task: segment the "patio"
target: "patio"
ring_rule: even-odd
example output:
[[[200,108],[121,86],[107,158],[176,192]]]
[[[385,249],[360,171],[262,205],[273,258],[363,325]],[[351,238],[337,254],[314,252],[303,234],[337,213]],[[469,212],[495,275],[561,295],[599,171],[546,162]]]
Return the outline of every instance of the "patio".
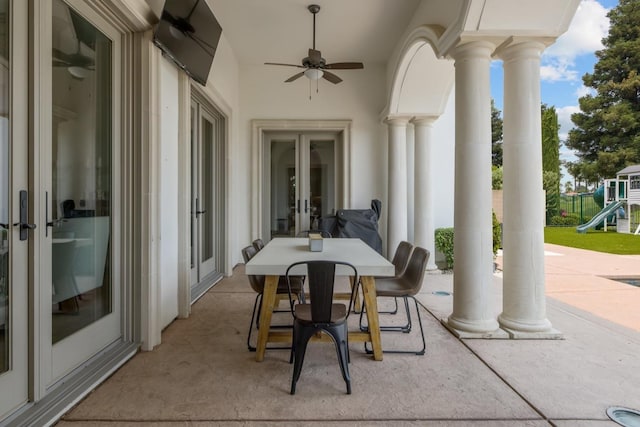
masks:
[[[390,425],[408,426],[413,425],[456,426],[472,425],[491,426],[614,426],[604,411],[612,405],[640,409],[640,356],[640,288],[604,279],[599,275],[640,276],[640,256],[615,256],[545,244],[546,282],[548,320],[565,335],[563,340],[457,340],[439,321],[451,312],[452,297],[436,295],[436,291],[452,291],[452,275],[427,275],[419,299],[426,308],[422,313],[428,344],[426,356],[386,355],[382,362],[374,362],[359,344],[351,343],[352,396],[346,396],[333,345],[311,343],[295,396],[288,395],[292,368],[288,361],[288,351],[270,350],[261,364],[246,349],[246,329],[255,295],[251,290],[241,266],[201,298],[188,319],[174,321],[163,333],[163,344],[151,352],[139,353],[60,420],[59,426],[141,425],[183,426],[190,425]],[[418,336],[383,332],[383,346],[404,345]],[[494,277],[495,309],[499,313],[502,281],[499,274]]]

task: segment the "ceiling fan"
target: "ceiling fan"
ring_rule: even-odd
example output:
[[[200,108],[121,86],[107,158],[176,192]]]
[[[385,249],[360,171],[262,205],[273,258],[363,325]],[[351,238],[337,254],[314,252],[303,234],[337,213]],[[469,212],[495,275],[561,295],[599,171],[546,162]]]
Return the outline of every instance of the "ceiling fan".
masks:
[[[77,40],[77,48],[75,53],[68,53],[56,48],[52,48],[53,60],[53,66],[60,67],[67,67],[68,71],[74,78],[82,79],[88,76],[88,71],[93,71],[95,68],[95,63],[94,59],[81,53],[80,40]]]
[[[52,48],[53,58],[53,66],[76,66],[89,69],[93,69],[94,65],[94,61],[91,57],[84,55],[80,52],[80,42],[78,39],[76,52],[72,53],[66,53],[61,50],[56,48]]]
[[[58,67],[67,67],[68,72],[75,78],[81,80],[87,77],[90,71],[95,71],[95,59],[82,53],[81,46],[83,43],[90,51],[94,52],[96,47],[96,29],[73,10],[69,8],[69,14],[74,33],[74,38],[77,44],[75,52],[69,53],[55,47],[52,48],[53,66]]]
[[[302,59],[302,65],[267,62],[264,65],[274,65],[295,67],[305,69],[289,78],[284,82],[293,82],[304,75],[311,80],[317,80],[322,78],[334,84],[340,83],[342,79],[328,70],[364,69],[363,63],[359,62],[344,62],[327,64],[320,51],[316,49],[316,15],[320,9],[319,5],[312,4],[308,6],[308,10],[313,14],[313,47],[308,50],[308,56]]]

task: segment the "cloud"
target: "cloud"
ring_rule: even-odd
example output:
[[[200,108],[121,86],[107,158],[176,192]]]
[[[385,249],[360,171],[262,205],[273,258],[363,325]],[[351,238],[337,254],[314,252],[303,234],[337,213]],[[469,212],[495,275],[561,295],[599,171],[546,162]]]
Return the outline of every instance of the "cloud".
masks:
[[[567,106],[563,107],[555,108],[558,116],[558,122],[560,126],[559,137],[561,141],[566,141],[570,128],[571,130],[574,126],[571,120],[571,115],[575,113],[580,112],[579,106]]]
[[[574,65],[575,58],[579,56],[592,53],[603,48],[602,39],[607,36],[609,28],[609,20],[606,15],[607,9],[595,0],[582,0],[567,31],[557,39],[555,43],[545,50],[542,57],[541,79],[548,81],[577,81],[580,76]]]
[[[559,81],[572,81],[578,79],[578,71],[574,69],[569,68],[568,64],[552,63],[547,63],[546,65],[542,65],[540,69],[540,74],[541,80],[554,82]]]
[[[577,88],[575,93],[578,98],[584,97],[584,96],[588,95],[592,95],[592,96],[596,95],[597,92],[592,88],[581,85],[581,86]]]

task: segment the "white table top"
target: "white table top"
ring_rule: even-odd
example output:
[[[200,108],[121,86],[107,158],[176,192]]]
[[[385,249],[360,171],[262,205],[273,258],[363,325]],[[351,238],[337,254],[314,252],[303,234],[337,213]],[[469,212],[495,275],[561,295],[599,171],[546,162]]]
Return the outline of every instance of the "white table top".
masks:
[[[393,264],[358,238],[329,238],[323,239],[323,252],[310,252],[308,238],[274,238],[246,264],[246,273],[256,275],[284,275],[289,265],[295,262],[313,260],[327,260],[348,262],[355,266],[360,276],[392,276],[396,273]],[[347,273],[348,269],[343,271],[338,267],[337,275]],[[301,271],[294,271],[298,274],[305,274]]]

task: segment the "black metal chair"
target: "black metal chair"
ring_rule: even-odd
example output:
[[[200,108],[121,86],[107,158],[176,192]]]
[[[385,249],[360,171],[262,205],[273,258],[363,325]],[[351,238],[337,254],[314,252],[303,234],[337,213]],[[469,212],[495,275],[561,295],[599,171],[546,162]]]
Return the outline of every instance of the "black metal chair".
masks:
[[[305,230],[296,234],[296,237],[309,237],[309,234],[319,234],[324,238],[332,238],[332,237],[331,233],[325,230]]]
[[[250,284],[252,288],[257,294],[254,303],[247,339],[247,346],[250,351],[256,351],[256,347],[251,344],[251,339],[254,321],[257,329],[261,326],[259,324],[260,310],[265,282],[265,275],[247,275]],[[291,292],[304,302],[303,283],[302,278],[298,277],[293,277],[291,283]],[[278,283],[277,294],[281,297],[289,295],[289,288],[284,276],[281,276]],[[258,253],[254,246],[248,246],[242,249],[243,258],[246,263]],[[292,328],[291,324],[286,325],[271,325],[272,328]],[[268,349],[289,349],[289,347],[268,347]],[[274,312],[289,312],[289,309],[285,310],[274,310]]]
[[[265,245],[263,241],[264,240],[257,238],[259,239],[255,239],[252,243],[252,246],[259,252]]]
[[[292,312],[294,319],[292,348],[290,362],[294,363],[290,394],[295,394],[297,382],[300,376],[308,341],[315,334],[322,331],[328,334],[334,341],[343,378],[347,387],[347,394],[351,394],[351,383],[348,365],[349,359],[347,319],[351,309],[359,282],[357,270],[353,265],[343,262],[333,261],[308,261],[291,264],[286,272],[286,276]],[[349,272],[353,284],[348,307],[341,303],[333,303],[336,266],[344,266]],[[299,275],[305,266],[309,293],[309,302],[294,304],[293,294],[295,289],[294,278],[290,273],[294,270]]]
[[[380,326],[380,331],[396,331],[408,333],[412,330],[412,323],[408,298],[412,298],[416,309],[416,313],[420,329],[422,344],[421,350],[382,350],[386,353],[409,353],[419,355],[425,355],[426,343],[418,303],[415,296],[421,289],[428,260],[430,255],[428,250],[420,247],[415,247],[407,264],[405,271],[398,277],[389,278],[385,277],[376,278],[376,291],[377,297],[384,297],[403,298],[407,319],[407,324],[400,326]],[[365,343],[365,349],[368,354],[372,352]],[[362,324],[364,309],[360,315],[360,323]],[[361,327],[361,329],[367,330],[367,327]]]

